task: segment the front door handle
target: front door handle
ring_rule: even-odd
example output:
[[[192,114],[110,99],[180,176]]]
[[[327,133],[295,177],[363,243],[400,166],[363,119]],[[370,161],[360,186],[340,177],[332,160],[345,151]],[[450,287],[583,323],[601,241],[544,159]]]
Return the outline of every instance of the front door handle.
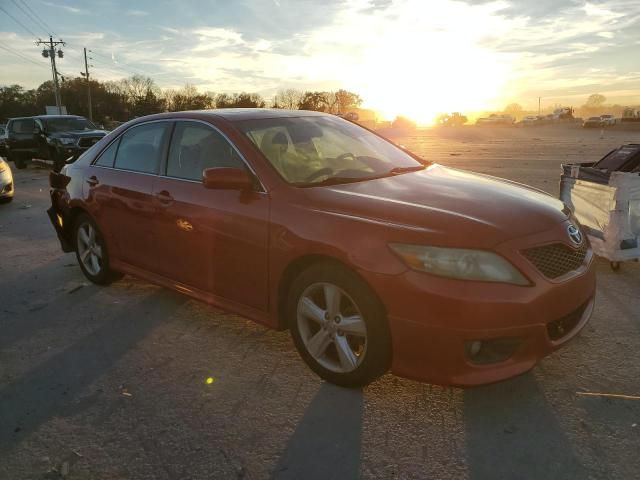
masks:
[[[93,187],[99,184],[99,181],[95,175],[93,175],[87,179],[87,183],[92,187]]]
[[[163,191],[158,192],[155,196],[161,204],[166,206],[170,205],[173,201],[174,200],[170,193],[165,190],[161,190]]]

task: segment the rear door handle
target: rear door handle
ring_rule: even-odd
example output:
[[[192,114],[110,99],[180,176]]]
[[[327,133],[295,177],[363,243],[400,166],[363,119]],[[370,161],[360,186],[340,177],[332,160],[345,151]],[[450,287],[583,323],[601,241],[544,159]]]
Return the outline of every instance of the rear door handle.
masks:
[[[155,196],[161,204],[166,206],[170,205],[173,201],[174,200],[170,193],[165,190],[161,190],[163,191],[157,192]]]
[[[95,175],[93,175],[87,179],[87,183],[92,187],[93,187],[99,184],[99,181]]]

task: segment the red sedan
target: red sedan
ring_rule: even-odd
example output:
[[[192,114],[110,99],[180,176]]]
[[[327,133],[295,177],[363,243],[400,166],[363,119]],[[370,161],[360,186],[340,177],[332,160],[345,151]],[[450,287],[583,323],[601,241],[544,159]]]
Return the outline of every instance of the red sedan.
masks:
[[[398,375],[439,384],[476,385],[505,379],[529,370],[544,356],[563,345],[583,328],[593,311],[595,277],[589,243],[563,203],[546,194],[512,182],[444,167],[426,161],[359,126],[335,116],[303,111],[243,109],[160,114],[137,119],[110,133],[74,163],[51,175],[52,207],[48,212],[65,252],[75,252],[83,273],[94,283],[107,284],[128,273],[279,329],[289,329],[300,355],[313,371],[328,381],[347,386],[365,385],[390,369]]]

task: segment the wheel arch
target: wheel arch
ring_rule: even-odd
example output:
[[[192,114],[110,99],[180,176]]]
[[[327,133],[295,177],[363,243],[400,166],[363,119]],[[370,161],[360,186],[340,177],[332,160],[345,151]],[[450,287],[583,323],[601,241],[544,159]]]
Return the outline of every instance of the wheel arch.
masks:
[[[379,304],[384,310],[386,316],[386,309],[384,303],[376,291],[371,285],[359,272],[342,261],[338,258],[323,254],[306,254],[292,260],[285,268],[279,280],[277,296],[277,330],[288,330],[286,315],[286,303],[288,293],[294,281],[300,273],[314,265],[319,264],[323,264],[332,265],[338,268],[345,269],[356,275],[369,289]]]
[[[77,205],[73,205],[75,206],[70,207],[67,213],[65,220],[66,225],[65,232],[66,239],[73,248],[72,252],[76,250],[75,242],[73,237],[75,225],[78,217],[83,214],[87,215],[95,221],[92,216],[87,209]]]

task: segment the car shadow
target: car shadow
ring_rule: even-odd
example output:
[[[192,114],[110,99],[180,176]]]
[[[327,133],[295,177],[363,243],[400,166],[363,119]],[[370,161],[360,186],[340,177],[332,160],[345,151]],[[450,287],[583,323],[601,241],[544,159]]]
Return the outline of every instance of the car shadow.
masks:
[[[492,385],[464,390],[464,413],[466,436],[466,461],[471,479],[497,479],[501,478],[538,479],[550,478],[575,479],[589,478],[589,472],[577,457],[570,440],[564,433],[551,406],[547,402],[531,373],[503,382]]]
[[[328,383],[323,383],[303,415],[280,458],[271,478],[280,480],[285,479],[350,479],[359,477],[364,404],[362,391],[342,388]]]
[[[85,388],[108,370],[151,331],[165,320],[187,300],[184,296],[162,289],[144,298],[136,304],[124,306],[114,311],[109,320],[65,350],[55,355],[24,375],[0,389],[0,456],[8,454],[42,424],[51,418],[77,412],[77,403],[73,403]]]

